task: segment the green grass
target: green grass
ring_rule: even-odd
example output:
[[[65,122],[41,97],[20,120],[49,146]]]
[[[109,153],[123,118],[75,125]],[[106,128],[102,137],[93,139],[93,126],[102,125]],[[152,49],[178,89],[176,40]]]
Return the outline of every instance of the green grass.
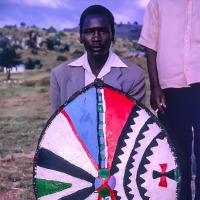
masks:
[[[50,115],[49,86],[47,86],[49,82],[47,78],[40,78],[46,76],[44,74],[38,78],[37,71],[33,71],[32,74],[28,73],[21,76],[22,84],[16,84],[13,83],[9,84],[0,84],[0,142],[0,168],[1,172],[0,177],[1,182],[0,187],[0,191],[4,192],[13,191],[19,191],[13,198],[17,200],[34,199],[32,183],[32,176],[33,156],[36,149],[37,142],[42,130]],[[29,79],[26,77],[32,77]]]

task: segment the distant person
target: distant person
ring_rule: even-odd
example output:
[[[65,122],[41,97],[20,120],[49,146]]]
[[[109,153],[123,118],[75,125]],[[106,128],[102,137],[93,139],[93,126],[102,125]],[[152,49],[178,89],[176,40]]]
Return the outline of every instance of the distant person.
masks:
[[[145,103],[145,95],[146,91],[145,84],[145,78],[144,71],[136,65],[121,58],[120,58],[110,49],[111,43],[114,39],[115,32],[114,25],[114,18],[111,12],[106,8],[100,5],[94,5],[87,8],[82,14],[80,18],[80,42],[84,44],[86,53],[76,60],[66,62],[54,68],[51,73],[50,88],[50,92],[52,112],[53,112],[61,105],[72,95],[87,85],[93,82],[96,78],[101,79],[106,83],[126,93],[140,102]]]
[[[151,98],[150,97],[152,109],[159,109],[158,114],[159,118],[166,128],[176,149],[177,154],[181,169],[182,176],[180,200],[192,200],[191,183],[191,166],[192,140],[194,140],[194,152],[197,164],[196,171],[196,181],[195,179],[196,189],[195,200],[200,200],[200,0],[150,0],[146,9],[142,31],[139,43],[147,47],[147,64],[150,78]]]

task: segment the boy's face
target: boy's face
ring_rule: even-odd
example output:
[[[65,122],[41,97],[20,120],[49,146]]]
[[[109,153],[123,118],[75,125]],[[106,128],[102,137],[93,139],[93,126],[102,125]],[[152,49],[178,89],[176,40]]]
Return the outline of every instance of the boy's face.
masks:
[[[83,23],[83,27],[81,37],[80,35],[80,39],[81,43],[83,43],[86,50],[88,54],[88,56],[100,58],[109,53],[109,49],[111,44],[112,38],[111,26],[110,25],[108,20],[106,16],[101,14],[89,14],[91,15],[87,15]]]

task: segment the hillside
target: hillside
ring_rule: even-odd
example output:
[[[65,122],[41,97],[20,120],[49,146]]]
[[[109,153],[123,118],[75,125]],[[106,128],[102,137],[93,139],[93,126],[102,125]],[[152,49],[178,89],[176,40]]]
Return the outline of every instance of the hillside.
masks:
[[[119,24],[115,24],[115,38],[123,38],[123,39],[127,38],[133,40],[138,40],[141,32],[142,26],[143,25],[139,25],[136,21],[134,24],[129,23],[125,24],[121,23]],[[78,33],[79,31],[79,27],[74,27],[76,28],[68,29],[64,29],[69,32],[73,32]]]
[[[10,27],[0,28],[0,51],[5,48],[9,48],[13,47],[22,57],[22,62],[29,70],[34,68],[27,65],[36,61],[39,63],[36,67],[51,68],[59,63],[58,61],[63,61],[72,59],[78,57],[84,53],[84,49],[83,45],[79,41],[79,33],[75,32],[66,31],[56,31],[52,26],[48,29],[43,29],[35,27],[30,28],[26,27],[24,28]],[[144,51],[144,48],[138,44],[136,40],[129,39],[129,37],[125,38],[120,37],[116,37],[115,42],[112,43],[112,47],[113,51],[124,58],[128,57],[128,53],[138,51]],[[116,34],[125,36],[125,34],[129,34],[129,32],[124,31],[120,31],[119,32],[117,28]],[[132,26],[127,25],[131,33]],[[118,28],[124,28],[120,24]]]
[[[0,28],[0,48],[4,48],[7,45],[15,45],[15,46],[23,49],[38,48],[54,50],[64,50],[65,45],[74,46],[74,48],[82,46],[79,42],[79,31],[78,27],[71,29],[66,29],[62,31],[57,31],[52,26],[48,29],[43,29],[35,27],[29,28],[31,27],[24,27],[18,28],[14,26],[8,26],[4,28]],[[119,49],[118,42],[123,39],[123,45],[131,51],[134,51],[136,46],[133,41],[137,41],[139,37],[141,30],[142,26],[137,24],[134,25],[130,24],[115,24],[115,39],[116,41],[114,46]]]

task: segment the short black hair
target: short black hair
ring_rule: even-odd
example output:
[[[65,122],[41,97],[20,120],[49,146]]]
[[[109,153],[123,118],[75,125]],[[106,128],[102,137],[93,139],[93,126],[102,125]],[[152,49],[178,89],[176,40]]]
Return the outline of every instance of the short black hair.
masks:
[[[108,19],[111,26],[112,37],[112,41],[114,41],[115,30],[114,25],[114,17],[112,13],[106,8],[100,5],[92,5],[85,9],[81,15],[80,20],[80,35],[82,34],[83,28],[83,24],[86,17],[87,16],[93,14],[100,14],[105,15]]]

